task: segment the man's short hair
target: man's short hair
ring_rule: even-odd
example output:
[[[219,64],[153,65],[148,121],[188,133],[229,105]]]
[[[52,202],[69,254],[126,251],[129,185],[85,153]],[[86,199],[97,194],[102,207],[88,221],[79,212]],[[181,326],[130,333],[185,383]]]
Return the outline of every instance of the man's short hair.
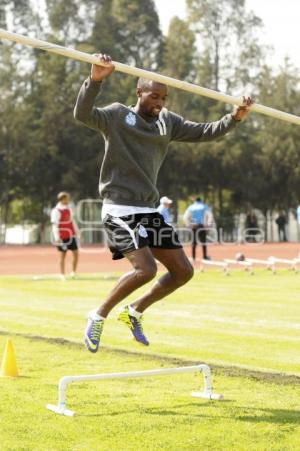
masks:
[[[148,79],[140,77],[138,80],[137,84],[137,88],[144,90],[149,89],[150,89],[150,86],[152,81]]]
[[[70,194],[67,192],[60,192],[57,196],[57,200],[60,201],[67,197],[70,197]]]
[[[151,88],[151,84],[154,83],[158,84],[159,85],[164,85],[164,83],[157,82],[153,80],[148,79],[141,77],[138,80],[137,84],[137,88],[143,90],[143,91],[152,89]]]

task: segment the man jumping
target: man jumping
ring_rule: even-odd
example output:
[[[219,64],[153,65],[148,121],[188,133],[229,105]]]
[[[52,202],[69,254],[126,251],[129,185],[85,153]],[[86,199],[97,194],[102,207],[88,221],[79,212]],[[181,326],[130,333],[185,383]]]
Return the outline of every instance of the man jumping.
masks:
[[[99,189],[103,202],[102,216],[113,260],[126,257],[132,266],[132,270],[122,276],[100,307],[89,313],[85,335],[85,344],[89,351],[97,353],[105,320],[111,309],[136,290],[154,278],[157,272],[156,259],[166,267],[167,272],[157,280],[151,288],[131,304],[124,307],[118,318],[130,328],[135,339],[145,345],[150,345],[142,329],[142,314],[150,306],[189,281],[193,275],[193,268],[183,250],[177,235],[172,226],[166,223],[155,207],[159,195],[156,186],[158,172],[166,155],[168,146],[171,141],[191,142],[203,142],[219,138],[235,127],[236,123],[245,117],[252,102],[250,98],[243,98],[243,106],[235,107],[232,114],[225,115],[221,120],[210,123],[196,123],[187,120],[165,108],[168,90],[166,85],[139,78],[136,91],[137,99],[136,105],[127,107],[117,102],[102,108],[94,107],[95,99],[99,92],[103,80],[112,74],[114,68],[110,56],[99,54],[99,61],[108,66],[92,65],[90,77],[84,81],[79,93],[74,111],[74,117],[87,126],[101,133],[105,141],[105,152],[101,168]]]

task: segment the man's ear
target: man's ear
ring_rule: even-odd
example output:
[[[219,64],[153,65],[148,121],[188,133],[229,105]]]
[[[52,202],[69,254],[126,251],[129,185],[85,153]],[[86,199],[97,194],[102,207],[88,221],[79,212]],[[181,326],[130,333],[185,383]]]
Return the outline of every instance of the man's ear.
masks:
[[[136,94],[138,98],[139,97],[140,98],[142,94],[142,90],[139,86],[136,90]]]

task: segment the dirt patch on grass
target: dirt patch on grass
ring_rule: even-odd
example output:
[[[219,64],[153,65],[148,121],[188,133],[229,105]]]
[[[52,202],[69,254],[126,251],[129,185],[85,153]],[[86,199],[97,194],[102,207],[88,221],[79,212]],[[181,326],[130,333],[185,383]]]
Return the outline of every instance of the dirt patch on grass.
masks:
[[[172,366],[177,366],[192,365],[204,363],[208,364],[214,373],[231,377],[244,377],[259,381],[281,385],[300,385],[300,376],[282,373],[272,372],[265,372],[237,366],[226,366],[211,364],[208,362],[201,362],[197,361],[171,357],[163,355],[124,350],[113,347],[108,347],[106,346],[101,348],[101,352],[123,356],[135,356],[139,358],[154,360],[162,366],[169,364]],[[83,349],[83,344],[78,342],[69,340],[59,337],[48,337],[19,333],[14,333],[13,335],[19,337],[34,341],[41,341],[51,345],[60,345],[75,349]],[[11,336],[11,334],[6,331],[2,330],[0,333],[1,336]]]

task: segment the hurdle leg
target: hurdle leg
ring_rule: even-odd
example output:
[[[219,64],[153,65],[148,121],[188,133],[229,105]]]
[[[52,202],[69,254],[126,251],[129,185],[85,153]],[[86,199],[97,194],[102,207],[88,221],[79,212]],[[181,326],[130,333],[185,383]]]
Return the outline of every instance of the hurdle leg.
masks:
[[[72,381],[72,379],[67,376],[60,379],[58,387],[58,403],[57,405],[49,404],[46,405],[46,408],[58,414],[66,416],[74,416],[75,412],[66,408],[66,394],[65,394],[67,383]]]
[[[202,364],[204,365],[199,365],[200,370],[203,374],[204,380],[204,389],[202,392],[198,391],[193,391],[191,392],[191,396],[197,398],[202,398],[212,400],[219,400],[223,399],[223,395],[214,393],[213,392],[211,384],[211,373],[210,368],[208,365]]]
[[[271,263],[267,265],[267,270],[272,271],[272,274],[275,275],[276,273],[276,268],[275,263]]]
[[[229,265],[228,265],[224,267],[223,271],[226,276],[229,276],[230,274]]]
[[[298,268],[298,263],[296,262],[292,265],[292,269],[296,275],[299,271]]]
[[[250,265],[245,266],[245,270],[250,274],[248,275],[254,275],[254,273],[253,264],[248,264]]]

